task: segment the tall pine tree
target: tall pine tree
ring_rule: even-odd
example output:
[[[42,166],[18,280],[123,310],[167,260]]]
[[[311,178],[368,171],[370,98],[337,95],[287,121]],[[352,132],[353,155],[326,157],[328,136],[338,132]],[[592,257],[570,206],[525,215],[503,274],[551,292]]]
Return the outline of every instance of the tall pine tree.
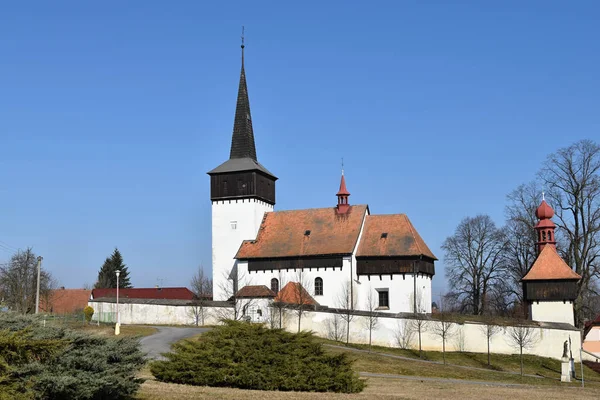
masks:
[[[99,272],[97,281],[94,287],[97,288],[117,288],[117,282],[116,271],[120,270],[119,283],[119,288],[131,288],[132,286],[130,282],[127,266],[123,263],[123,259],[118,249],[116,247],[114,251],[105,261]]]

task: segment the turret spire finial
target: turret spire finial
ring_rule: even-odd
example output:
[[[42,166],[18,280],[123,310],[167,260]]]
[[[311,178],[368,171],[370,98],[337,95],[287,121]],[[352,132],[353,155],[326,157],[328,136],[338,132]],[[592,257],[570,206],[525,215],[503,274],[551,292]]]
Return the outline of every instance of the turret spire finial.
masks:
[[[542,192],[542,200],[545,201],[545,192]]]
[[[341,161],[341,172],[343,176],[344,174],[344,160],[342,156]]]
[[[242,69],[244,66],[244,57],[245,39],[245,28],[246,27],[242,26],[241,44],[242,54]]]

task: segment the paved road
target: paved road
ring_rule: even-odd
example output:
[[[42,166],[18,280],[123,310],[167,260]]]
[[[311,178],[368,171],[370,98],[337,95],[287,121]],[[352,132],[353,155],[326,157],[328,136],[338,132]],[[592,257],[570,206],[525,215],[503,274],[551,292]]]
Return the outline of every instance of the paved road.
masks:
[[[154,327],[159,331],[152,335],[144,337],[140,340],[142,351],[147,354],[145,358],[162,359],[161,353],[169,352],[172,344],[182,339],[194,336],[200,333],[208,331],[208,328],[184,327],[176,327],[156,326]]]

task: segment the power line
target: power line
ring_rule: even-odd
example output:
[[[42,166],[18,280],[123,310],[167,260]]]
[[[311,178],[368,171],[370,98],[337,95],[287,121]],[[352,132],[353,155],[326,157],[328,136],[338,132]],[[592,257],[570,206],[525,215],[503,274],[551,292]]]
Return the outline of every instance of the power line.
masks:
[[[15,247],[8,244],[7,243],[0,240],[0,246],[4,247],[10,250],[16,251],[20,250],[16,248]]]

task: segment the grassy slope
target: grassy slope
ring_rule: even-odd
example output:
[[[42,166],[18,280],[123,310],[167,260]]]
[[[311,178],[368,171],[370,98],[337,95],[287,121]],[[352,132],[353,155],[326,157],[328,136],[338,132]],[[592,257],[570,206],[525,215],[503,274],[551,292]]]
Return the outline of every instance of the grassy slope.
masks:
[[[454,398],[463,400],[480,398],[499,399],[560,399],[576,397],[584,399],[593,399],[600,398],[600,375],[586,368],[584,372],[586,379],[586,389],[579,389],[580,382],[574,382],[569,385],[560,383],[560,366],[557,360],[527,355],[524,360],[525,373],[540,376],[544,378],[526,377],[503,373],[498,371],[518,372],[520,367],[518,356],[492,354],[492,367],[487,370],[471,370],[454,366],[418,362],[418,353],[408,350],[394,349],[374,346],[371,354],[354,352],[349,349],[327,348],[332,352],[349,352],[351,357],[356,360],[354,366],[356,371],[365,372],[480,381],[491,381],[501,383],[533,385],[526,387],[501,387],[412,380],[368,378],[368,388],[362,394],[297,393],[265,392],[223,388],[197,387],[164,383],[155,381],[146,367],[141,376],[147,380],[142,386],[137,398],[142,400],[175,399],[179,400],[192,399],[237,399],[241,398],[256,399],[327,399],[331,398],[374,399],[403,398]],[[487,369],[487,355],[474,353],[446,353],[447,363],[452,364]],[[426,352],[424,358],[433,361],[442,361],[441,352]],[[377,352],[393,354],[414,359],[410,360],[395,359],[377,354]],[[323,340],[325,344],[340,344]],[[201,335],[192,339],[197,341]],[[354,346],[360,348],[365,346]]]
[[[356,360],[355,369],[359,371],[406,375],[474,380],[486,380],[510,383],[522,383],[539,385],[550,384],[560,384],[560,362],[553,359],[528,355],[524,357],[524,373],[547,378],[543,379],[498,373],[494,371],[520,372],[520,359],[518,355],[491,354],[491,366],[487,366],[487,354],[463,352],[465,353],[452,352],[446,353],[447,366],[416,361],[401,360],[389,358],[384,362],[377,352],[397,355],[418,360],[418,352],[411,350],[373,346],[373,354],[357,353],[350,353]],[[584,378],[590,384],[600,386],[600,375],[584,365]],[[442,352],[424,352],[422,357],[426,360],[442,362]],[[454,365],[487,369],[484,371],[455,368]],[[580,364],[576,363],[576,375],[580,377]],[[368,346],[352,345],[353,348],[366,349]],[[340,349],[329,349],[335,352],[346,351]],[[333,342],[326,341],[327,344],[338,344]],[[580,383],[572,383],[576,385]]]

